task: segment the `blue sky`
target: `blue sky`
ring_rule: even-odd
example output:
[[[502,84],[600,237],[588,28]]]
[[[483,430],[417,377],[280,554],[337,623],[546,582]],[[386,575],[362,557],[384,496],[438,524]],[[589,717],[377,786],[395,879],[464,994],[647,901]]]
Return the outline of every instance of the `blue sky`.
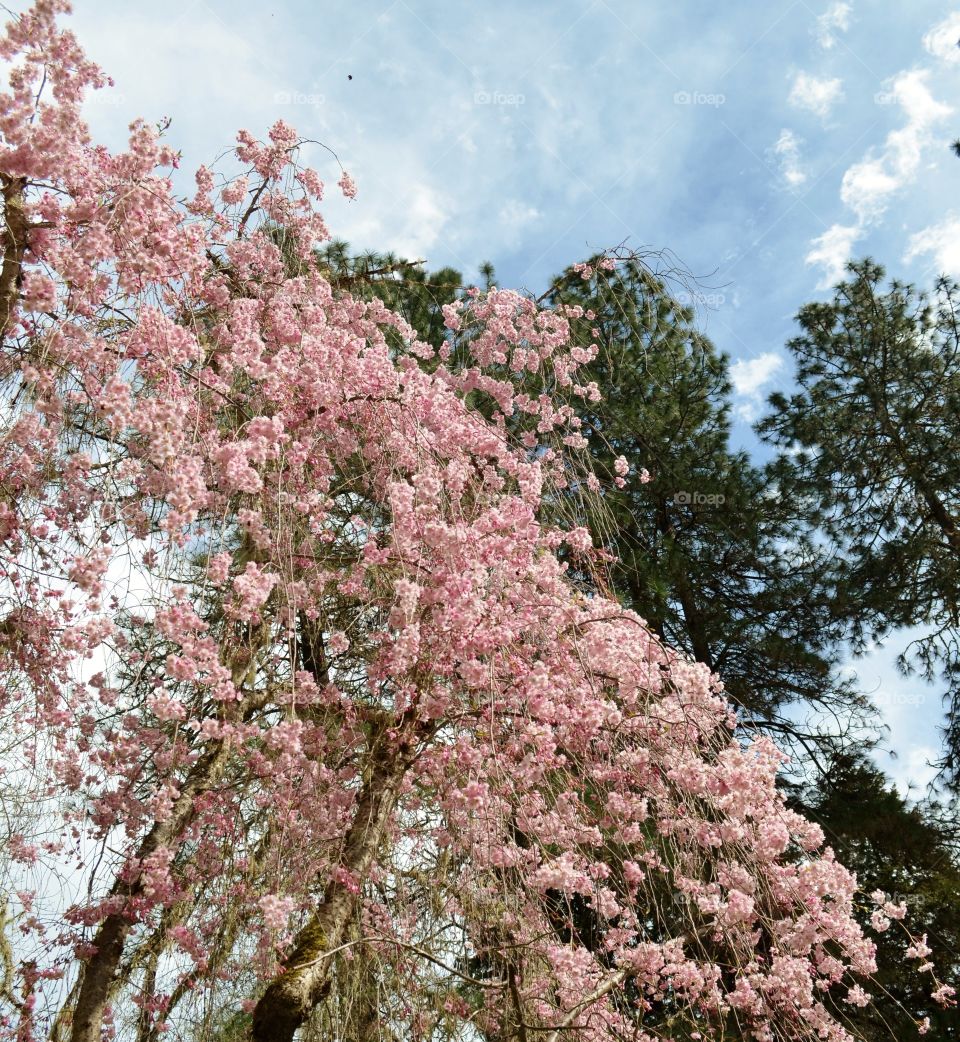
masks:
[[[119,147],[129,119],[172,117],[170,140],[183,149],[185,170],[216,159],[242,126],[261,136],[278,116],[334,151],[360,185],[352,203],[332,193],[326,213],[332,232],[356,246],[390,250],[475,274],[480,261],[492,260],[501,285],[541,291],[551,273],[595,250],[620,244],[671,251],[679,265],[701,279],[700,320],[717,345],[731,356],[737,392],[738,440],[753,445],[749,426],[770,390],[789,385],[791,369],[784,347],[799,305],[825,292],[849,257],[871,254],[896,275],[928,285],[940,270],[960,276],[960,162],[948,149],[960,128],[960,2],[879,0],[713,3],[685,0],[666,5],[625,0],[459,3],[440,0],[356,0],[349,4],[270,0],[77,0],[73,25],[88,51],[116,80],[115,90],[97,96],[87,110],[96,135]],[[936,751],[940,708],[936,692],[895,676],[896,642],[857,666],[865,687],[878,691],[899,759],[885,764],[899,783],[929,780],[924,761]],[[332,182],[340,175],[328,154],[316,147],[305,158]]]

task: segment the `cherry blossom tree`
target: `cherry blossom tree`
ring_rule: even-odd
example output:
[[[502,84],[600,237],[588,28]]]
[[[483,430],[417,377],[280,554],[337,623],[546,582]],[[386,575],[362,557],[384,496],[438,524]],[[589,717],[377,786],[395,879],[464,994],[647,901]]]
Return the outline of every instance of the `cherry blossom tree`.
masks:
[[[586,529],[541,521],[544,497],[591,486],[573,401],[599,393],[576,374],[596,348],[570,340],[577,308],[543,309],[519,293],[495,289],[444,309],[450,343],[438,352],[382,303],[335,292],[311,258],[328,234],[317,208],[325,187],[300,161],[301,141],[283,121],[263,141],[241,131],[228,176],[200,167],[193,196],[179,199],[171,176],[180,159],[157,128],[134,121],[125,152],[93,143],[79,111],[85,93],[109,84],[56,19],[69,11],[63,0],[41,0],[9,24],[0,51],[11,71],[0,101],[0,179],[4,200],[0,319],[4,334],[0,501],[6,912],[0,1038],[94,1042],[230,1030],[262,1042],[313,1036],[373,1038],[371,1024],[396,1038],[847,1039],[843,1009],[867,1002],[874,947],[852,917],[857,881],[835,859],[817,826],[786,809],[775,784],[780,755],[770,742],[740,739],[718,678],[656,640],[642,619],[569,579],[569,560],[603,574]],[[876,893],[878,930],[903,917],[903,907]],[[934,980],[936,999],[949,1004],[953,989]],[[509,374],[536,374],[540,394]],[[353,197],[357,186],[341,171],[339,189]]]

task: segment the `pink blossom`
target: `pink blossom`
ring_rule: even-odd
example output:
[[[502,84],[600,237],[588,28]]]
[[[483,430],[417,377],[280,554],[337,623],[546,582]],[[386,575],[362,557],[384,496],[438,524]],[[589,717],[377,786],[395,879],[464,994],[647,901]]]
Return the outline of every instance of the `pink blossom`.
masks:
[[[944,1007],[948,1007],[956,1004],[954,1000],[956,993],[955,988],[949,985],[944,984],[931,993],[931,999]]]
[[[275,931],[280,931],[286,928],[289,917],[295,906],[296,902],[291,897],[268,894],[259,898],[258,902],[266,928]]]
[[[261,570],[260,566],[253,562],[248,562],[243,573],[233,579],[233,587],[239,599],[238,610],[239,618],[254,618],[263,606],[278,581],[277,575]]]
[[[247,193],[248,187],[247,177],[239,176],[233,180],[221,190],[221,197],[224,203],[228,205],[234,205],[242,202]]]
[[[349,649],[350,642],[346,635],[341,631],[335,631],[328,637],[327,645],[331,653],[335,655],[341,654]]]

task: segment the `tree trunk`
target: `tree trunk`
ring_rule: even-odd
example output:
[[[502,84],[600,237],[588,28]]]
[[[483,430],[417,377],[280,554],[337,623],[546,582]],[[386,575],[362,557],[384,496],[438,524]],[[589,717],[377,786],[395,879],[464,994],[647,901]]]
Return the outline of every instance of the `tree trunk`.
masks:
[[[22,274],[23,257],[26,250],[29,228],[24,207],[23,192],[26,186],[26,178],[0,174],[0,185],[3,194],[5,229],[3,236],[3,258],[0,270],[0,338],[5,335],[19,296]]]
[[[108,1002],[132,924],[122,908],[104,918],[93,939],[94,953],[83,966],[76,1005],[72,1012],[70,1042],[101,1042],[103,1013]],[[196,797],[216,785],[229,758],[231,748],[224,740],[214,739],[189,771],[169,817],[162,822],[155,822],[138,847],[135,856],[141,862],[162,847],[170,845],[184,830],[193,816]],[[239,688],[252,665],[267,631],[262,623],[239,661],[233,660],[231,672],[233,683]],[[270,691],[260,691],[235,704],[232,712],[245,719],[269,702]],[[116,880],[111,890],[111,897],[136,897],[142,893],[142,877],[139,871],[128,881]]]
[[[92,941],[96,951],[85,964],[77,1002],[73,1012],[71,1042],[100,1042],[104,1008],[108,1001],[112,983],[123,954],[125,942],[132,925],[124,911],[120,910],[107,916],[100,925]],[[215,784],[229,753],[225,743],[218,741],[193,767],[174,805],[171,816],[163,823],[155,823],[136,851],[136,857],[140,862],[176,837],[187,824],[193,812],[195,797]],[[117,881],[111,889],[111,896],[136,897],[142,892],[142,878],[139,872],[128,882]]]
[[[296,1032],[327,994],[331,985],[332,951],[342,944],[357,903],[357,895],[339,880],[333,878],[327,885],[322,902],[296,937],[294,949],[283,972],[271,982],[254,1010],[252,1036],[254,1042],[292,1042]],[[409,763],[403,744],[399,742],[377,762],[361,790],[353,820],[347,833],[340,865],[362,886],[379,848],[394,808],[399,788]]]

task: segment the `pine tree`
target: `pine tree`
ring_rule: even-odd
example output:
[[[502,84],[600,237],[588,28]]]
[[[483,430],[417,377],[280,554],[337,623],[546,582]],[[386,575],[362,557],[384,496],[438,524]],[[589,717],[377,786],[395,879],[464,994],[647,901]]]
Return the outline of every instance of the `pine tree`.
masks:
[[[781,449],[771,473],[786,500],[823,533],[836,561],[830,581],[833,618],[847,629],[859,651],[901,627],[925,627],[928,634],[905,650],[899,661],[905,671],[917,668],[931,681],[940,671],[947,683],[948,717],[947,745],[943,765],[956,784],[960,763],[960,427],[960,291],[955,283],[942,278],[929,296],[897,280],[884,287],[884,268],[868,259],[849,266],[849,278],[836,288],[832,301],[808,304],[797,315],[801,331],[788,345],[796,360],[799,391],[770,396],[771,413],[757,426],[761,436]]]

